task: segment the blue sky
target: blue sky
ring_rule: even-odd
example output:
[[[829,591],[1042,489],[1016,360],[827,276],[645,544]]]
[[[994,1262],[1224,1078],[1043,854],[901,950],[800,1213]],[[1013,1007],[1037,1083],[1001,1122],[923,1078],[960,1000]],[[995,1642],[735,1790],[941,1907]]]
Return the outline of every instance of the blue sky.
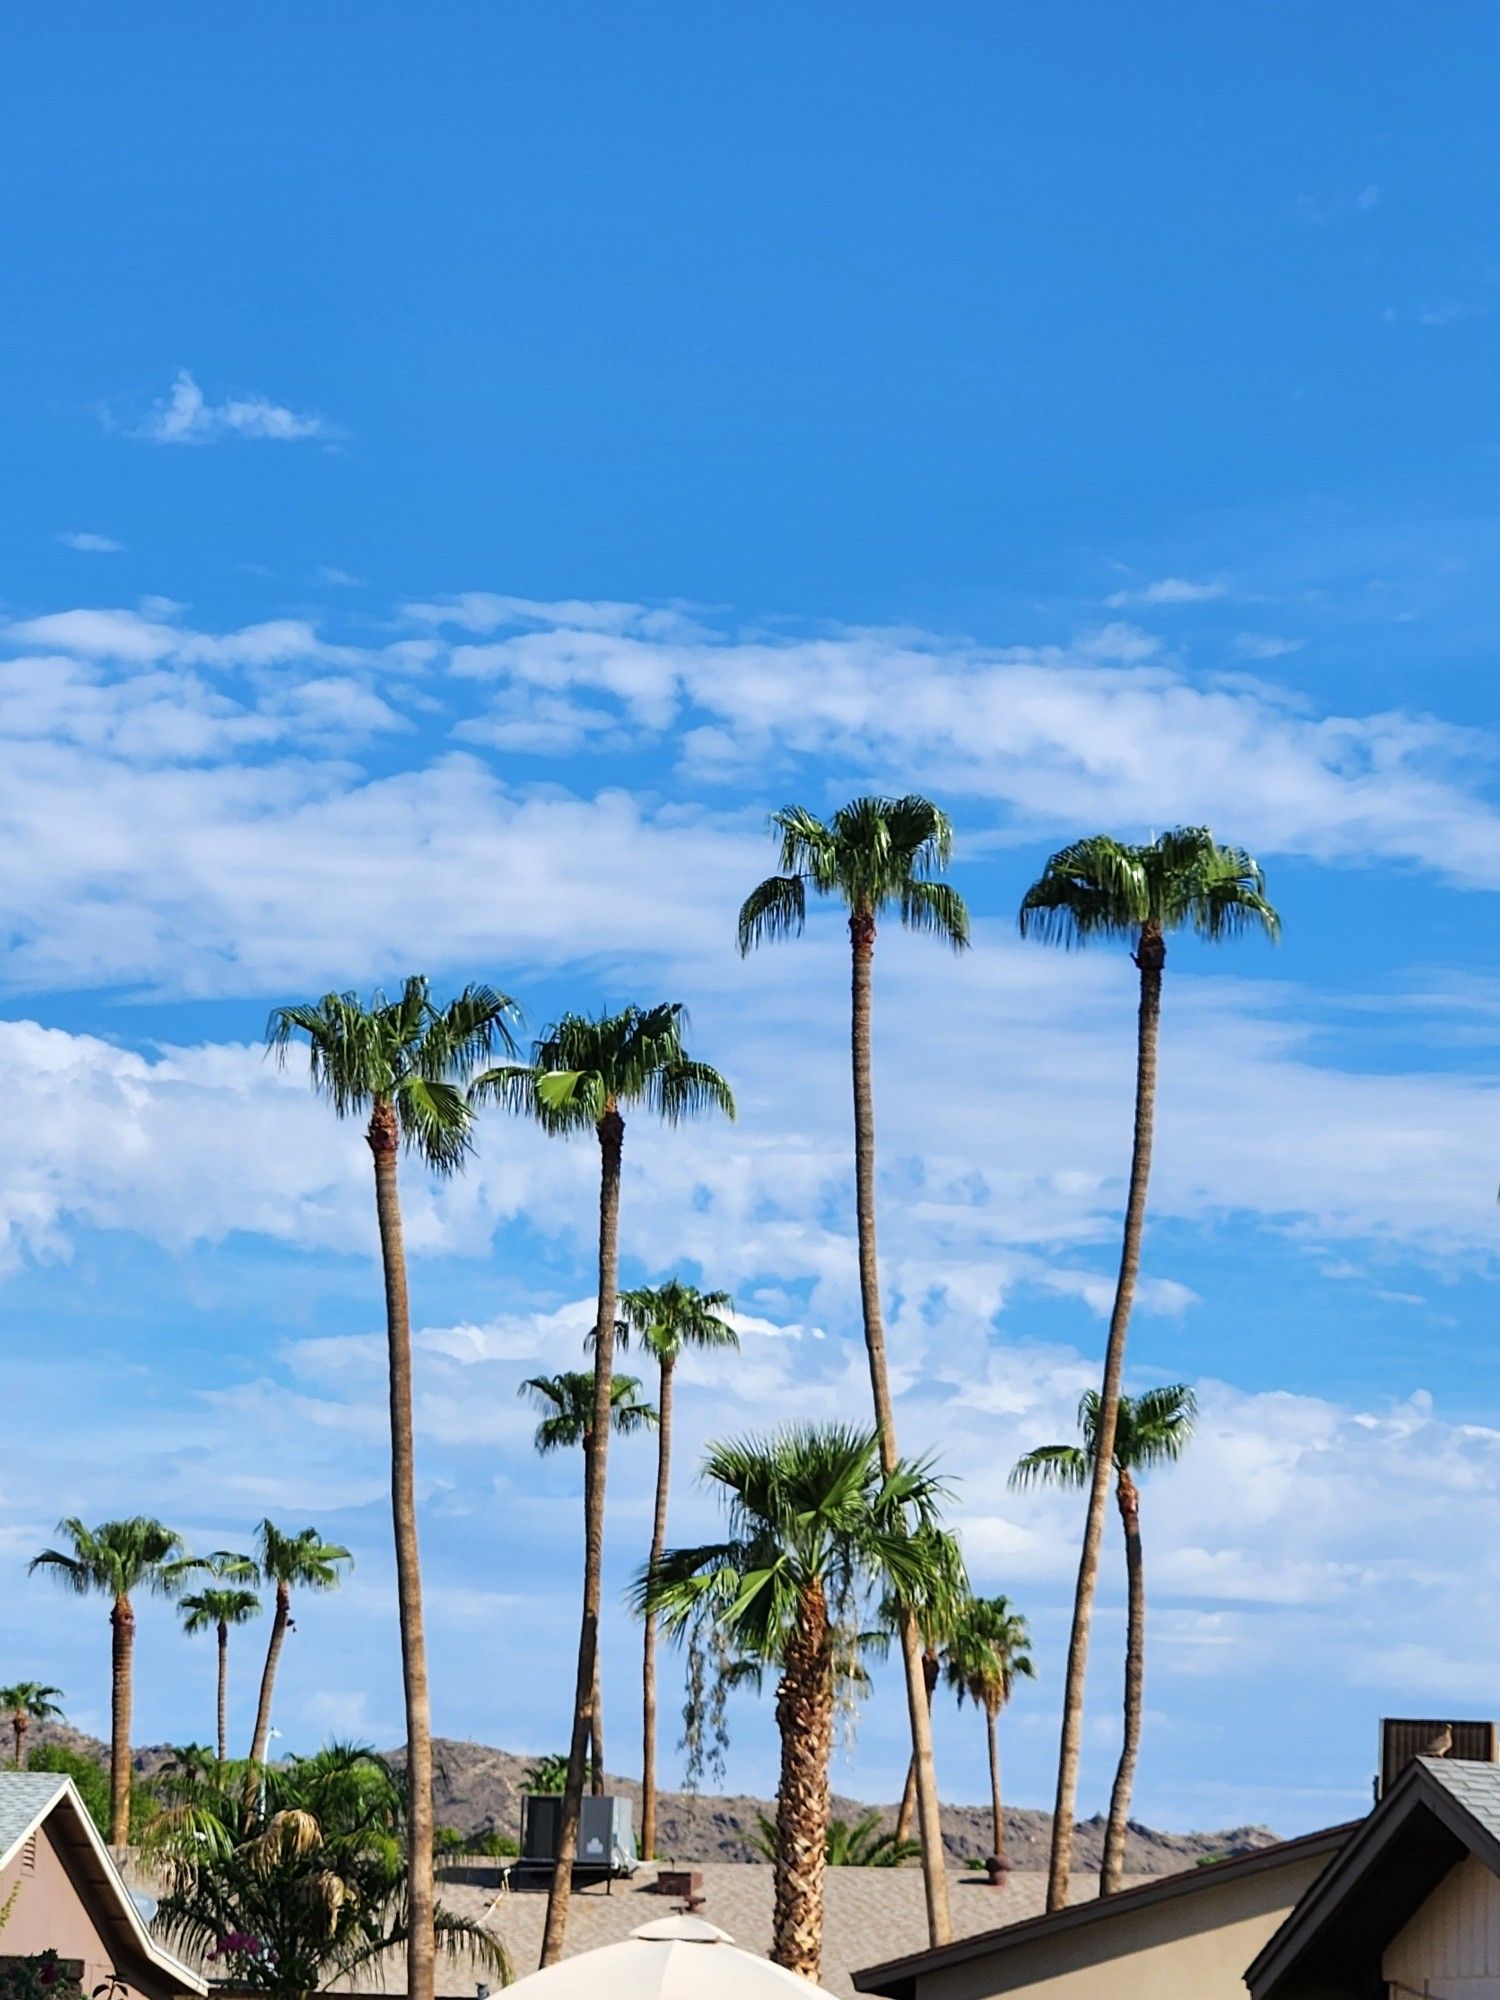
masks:
[[[362,10],[264,8],[234,23],[171,4],[65,37],[40,14],[9,24],[0,501],[0,824],[6,853],[0,1243],[12,1439],[0,1472],[0,1673],[58,1681],[82,1723],[105,1720],[104,1623],[23,1574],[59,1512],[160,1511],[206,1546],[243,1541],[260,1514],[316,1524],[358,1551],[356,1580],[299,1622],[279,1717],[291,1744],[400,1729],[382,1476],[377,1280],[362,1146],[258,1052],[269,1004],[418,969],[515,991],[538,1026],[561,1007],[678,997],[742,1101],[736,1127],[629,1135],[625,1271],[730,1285],[745,1315],[742,1361],[684,1382],[680,1532],[709,1526],[690,1460],[712,1431],[862,1406],[848,1175],[843,952],[834,922],[743,967],[731,951],[737,901],[770,863],[765,809],[917,785],[952,810],[977,947],[965,962],[888,934],[879,950],[882,1236],[905,1445],[944,1451],[976,1579],[1031,1613],[1044,1674],[1010,1721],[1012,1796],[1047,1798],[1076,1509],[1004,1490],[1016,1453],[1065,1431],[1102,1346],[1128,1137],[1133,975],[1122,955],[1055,956],[1014,937],[1017,897],[1068,835],[1201,819],[1260,854],[1287,926],[1283,946],[1172,953],[1154,1214],[1131,1378],[1199,1384],[1203,1435],[1146,1497],[1155,1618],[1139,1811],[1164,1823],[1314,1825],[1359,1807],[1381,1712],[1492,1713],[1500,1443],[1495,1325],[1500,822],[1495,793],[1496,317],[1490,20],[1383,6],[1266,10],[889,8]],[[409,1191],[437,1727],[525,1749],[560,1741],[579,1514],[573,1467],[533,1463],[518,1379],[576,1362],[590,1283],[593,1160],[491,1120],[463,1183]],[[210,1657],[143,1616],[140,1738],[207,1733]],[[1111,1580],[1096,1646],[1084,1811],[1102,1804],[1112,1766],[1120,1592]],[[880,1686],[839,1784],[888,1797],[900,1781],[900,1701]],[[647,1529],[649,1453],[618,1455],[611,1584],[623,1588]],[[607,1633],[611,1751],[634,1743],[635,1637],[622,1612]],[[982,1795],[980,1732],[945,1711],[938,1739],[950,1795]],[[772,1783],[770,1719],[747,1700],[734,1713],[733,1783]]]

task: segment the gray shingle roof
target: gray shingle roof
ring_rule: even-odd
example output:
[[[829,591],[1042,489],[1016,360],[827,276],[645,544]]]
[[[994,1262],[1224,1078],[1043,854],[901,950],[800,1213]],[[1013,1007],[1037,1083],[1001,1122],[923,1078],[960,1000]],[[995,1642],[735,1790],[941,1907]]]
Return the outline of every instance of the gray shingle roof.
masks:
[[[66,1785],[66,1779],[60,1774],[49,1772],[0,1772],[0,1868],[5,1865],[14,1850],[45,1816]]]
[[[1424,1757],[1416,1760],[1432,1778],[1444,1787],[1491,1835],[1500,1841],[1500,1764]]]

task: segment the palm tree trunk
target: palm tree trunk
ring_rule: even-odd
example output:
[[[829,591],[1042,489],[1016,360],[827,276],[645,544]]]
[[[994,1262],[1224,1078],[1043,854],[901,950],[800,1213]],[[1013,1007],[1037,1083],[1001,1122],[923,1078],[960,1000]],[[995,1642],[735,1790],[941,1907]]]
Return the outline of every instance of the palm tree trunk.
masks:
[[[1128,1470],[1121,1470],[1117,1482],[1117,1498],[1124,1528],[1128,1587],[1128,1612],[1122,1749],[1112,1792],[1105,1837],[1100,1882],[1101,1895],[1116,1893],[1123,1885],[1129,1807],[1141,1736],[1144,1673],[1145,1594],[1139,1514],[1139,1492]]]
[[[895,1839],[898,1845],[910,1840],[916,1801],[917,1765],[914,1755],[909,1761],[903,1794],[898,1811]],[[930,1718],[940,1671],[940,1660],[933,1647],[924,1648],[922,1661],[927,1711]]]
[[[657,1809],[656,1786],[656,1653],[657,1619],[654,1610],[645,1613],[643,1645],[643,1757],[641,1855],[648,1863],[655,1858]],[[661,1360],[658,1411],[658,1456],[653,1526],[647,1574],[656,1575],[665,1547],[669,1492],[674,1365],[670,1358]]]
[[[609,1106],[597,1126],[601,1155],[598,1298],[594,1346],[593,1464],[587,1483],[584,1585],[572,1731],[553,1875],[549,1892],[540,1965],[543,1969],[559,1961],[564,1947],[582,1801],[585,1757],[593,1707],[601,1594],[607,1449],[612,1418],[611,1385],[618,1279],[618,1223],[624,1123],[616,1107]]]
[[[376,1099],[367,1135],[373,1159],[387,1317],[392,1505],[407,1733],[408,1849],[408,1889],[407,1992],[410,2000],[433,2000],[435,1983],[435,1912],[430,1704],[422,1608],[414,1471],[412,1366],[409,1305],[397,1172],[399,1135],[394,1109],[387,1099]]]
[[[988,1757],[992,1797],[993,1854],[1003,1858],[1006,1852],[1001,1786],[1001,1771],[998,1738],[998,1710],[987,1703],[986,1710]]]
[[[833,1737],[833,1694],[827,1607],[822,1588],[816,1585],[804,1596],[778,1685],[776,1710],[781,1752],[777,1806],[772,1961],[816,1983],[820,1976],[826,1848],[829,1819],[829,1767]]]
[[[226,1620],[219,1619],[217,1629],[218,1662],[217,1677],[217,1734],[218,1760],[221,1767],[227,1762],[227,1682],[228,1660],[228,1625]]]
[[[602,1704],[599,1668],[600,1653],[596,1645],[591,1709],[589,1767],[590,1791],[593,1796],[602,1796],[605,1790],[605,1776]]]
[[[1139,1266],[1152,1150],[1158,1043],[1165,944],[1159,925],[1143,925],[1136,956],[1140,979],[1137,1037],[1137,1070],[1132,1160],[1117,1286],[1108,1335],[1090,1487],[1069,1644],[1047,1897],[1048,1912],[1066,1906],[1071,1869],[1089,1637],[1112,1462],[1126,1339]]]
[[[871,1051],[872,964],[875,935],[873,914],[855,911],[849,918],[852,964],[851,991],[851,1046],[855,1141],[856,1208],[861,1302],[882,1468],[888,1474],[898,1462],[898,1450],[890,1392],[880,1298],[875,1205],[875,1135]],[[929,1942],[934,1947],[951,1941],[951,1921],[929,1711],[925,1691],[921,1643],[914,1615],[908,1612],[899,1621],[914,1765]]]
[[[290,1620],[290,1591],[285,1579],[279,1579],[276,1588],[276,1601],[258,1698],[256,1719],[250,1753],[251,1779],[253,1783],[253,1768],[265,1762],[270,1734],[273,1691],[280,1653]]]
[[[25,1770],[27,1761],[26,1737],[29,1726],[29,1718],[24,1711],[18,1709],[12,1716],[12,1722],[14,1741],[14,1764],[17,1771]]]
[[[129,1598],[122,1593],[115,1598],[110,1616],[112,1635],[112,1684],[110,1788],[110,1845],[119,1849],[128,1844],[130,1831],[132,1670],[135,1617]]]

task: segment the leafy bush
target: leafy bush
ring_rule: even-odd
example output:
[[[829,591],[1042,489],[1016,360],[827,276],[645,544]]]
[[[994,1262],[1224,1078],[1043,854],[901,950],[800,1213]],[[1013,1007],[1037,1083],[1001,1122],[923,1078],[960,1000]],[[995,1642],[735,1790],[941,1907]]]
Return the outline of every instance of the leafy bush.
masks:
[[[40,1744],[29,1753],[28,1766],[29,1770],[52,1772],[72,1778],[93,1821],[102,1835],[108,1840],[110,1825],[110,1795],[109,1774],[105,1767],[87,1755],[59,1744]]]
[[[74,1969],[78,1961],[62,1961],[54,1949],[36,1955],[14,1958],[0,1958],[0,2000],[80,2000],[81,1985]]]
[[[549,1795],[561,1794],[565,1788],[569,1757],[564,1753],[544,1755],[528,1766],[523,1777],[523,1788],[527,1793]]]

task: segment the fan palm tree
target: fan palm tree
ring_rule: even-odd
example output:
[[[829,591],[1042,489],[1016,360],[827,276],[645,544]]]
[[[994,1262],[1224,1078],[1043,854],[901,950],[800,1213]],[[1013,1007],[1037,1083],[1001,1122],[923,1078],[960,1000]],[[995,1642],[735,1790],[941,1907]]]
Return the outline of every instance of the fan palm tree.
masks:
[[[67,1538],[68,1548],[46,1548],[30,1562],[29,1570],[48,1569],[62,1586],[79,1596],[102,1595],[109,1598],[112,1653],[110,1784],[110,1843],[115,1846],[127,1844],[130,1832],[131,1752],[130,1743],[133,1684],[133,1653],[136,1623],[133,1598],[141,1592],[167,1596],[175,1594],[185,1576],[199,1565],[187,1555],[182,1537],[153,1518],[139,1516],[88,1527],[75,1516],[59,1522],[59,1533]]]
[[[63,1712],[56,1699],[63,1694],[59,1688],[32,1681],[24,1681],[0,1688],[0,1710],[9,1711],[14,1741],[14,1768],[19,1771],[26,1768],[26,1737],[32,1722],[61,1718]]]
[[[430,1705],[421,1597],[420,1558],[414,1487],[413,1406],[409,1299],[398,1178],[398,1156],[404,1147],[433,1174],[448,1175],[462,1167],[472,1144],[472,1118],[465,1088],[475,1068],[514,1046],[515,1001],[483,985],[469,985],[444,1008],[433,1003],[426,978],[413,976],[393,1001],[377,992],[367,1006],[351,993],[330,993],[313,1003],[276,1009],[268,1020],[267,1043],[282,1062],[298,1039],[308,1043],[312,1087],[329,1100],[338,1118],[363,1118],[373,1167],[387,1322],[392,1508],[407,1731],[411,1913],[408,1979],[411,2000],[432,2000],[435,1979],[432,1767]]]
[[[948,1685],[956,1692],[960,1706],[967,1697],[986,1715],[988,1757],[992,1799],[993,1853],[1003,1859],[1006,1853],[997,1724],[1000,1711],[1010,1700],[1015,1678],[1035,1678],[1035,1669],[1029,1653],[1030,1637],[1025,1618],[1014,1612],[1007,1598],[1002,1594],[989,1598],[970,1597],[946,1642],[943,1666]]]
[[[879,1286],[875,1194],[875,1131],[871,1052],[872,971],[877,922],[890,910],[909,929],[935,936],[958,951],[968,944],[968,914],[962,898],[952,886],[937,879],[949,862],[952,836],[949,818],[926,798],[911,795],[899,798],[861,797],[840,808],[827,823],[802,806],[787,806],[771,816],[770,827],[780,844],[780,871],[753,890],[738,914],[738,943],[742,955],[759,944],[801,934],[805,922],[807,890],[836,899],[847,908],[851,955],[851,1032],[857,1228],[862,1315],[882,1462],[888,1470],[896,1464],[898,1451],[888,1373]],[[952,1929],[920,1636],[909,1617],[900,1632],[916,1780],[930,1944],[948,1943]]]
[[[639,1105],[671,1124],[712,1109],[734,1117],[734,1101],[729,1086],[716,1070],[690,1056],[683,1043],[687,1011],[678,1003],[664,1003],[646,1009],[632,1005],[611,1016],[565,1015],[534,1042],[530,1064],[500,1064],[473,1080],[471,1102],[495,1101],[560,1137],[593,1132],[600,1150],[598,1288],[594,1338],[593,1474],[587,1494],[583,1595],[568,1780],[563,1803],[541,1955],[543,1968],[562,1956],[578,1831],[596,1666],[601,1588],[609,1415],[618,1288],[618,1237],[625,1112]]]
[[[520,1394],[529,1396],[542,1415],[533,1438],[539,1455],[581,1446],[584,1460],[584,1489],[586,1497],[593,1474],[594,1377],[591,1371],[565,1371],[554,1376],[527,1378],[519,1387]],[[613,1375],[611,1382],[611,1429],[615,1435],[629,1435],[657,1423],[657,1412],[641,1398],[641,1382],[629,1375]],[[596,1648],[591,1724],[590,1785],[595,1796],[604,1792],[604,1754],[602,1701],[598,1652]]]
[[[1140,1528],[1139,1474],[1149,1467],[1177,1461],[1191,1439],[1198,1410],[1193,1389],[1181,1383],[1118,1399],[1111,1460],[1125,1541],[1128,1602],[1122,1750],[1111,1795],[1101,1869],[1101,1895],[1122,1888],[1130,1800],[1139,1747],[1143,1710],[1145,1622],[1145,1589]],[[1091,1482],[1101,1434],[1101,1398],[1092,1389],[1082,1397],[1077,1415],[1083,1443],[1042,1446],[1023,1456],[1010,1477],[1017,1488],[1046,1484],[1083,1491]]]
[[[295,1626],[291,1613],[292,1591],[325,1592],[338,1588],[354,1559],[348,1548],[325,1541],[315,1527],[287,1532],[264,1518],[256,1531],[256,1557],[252,1568],[260,1583],[274,1588],[273,1615],[261,1680],[249,1761],[252,1767],[265,1764],[270,1738],[273,1694],[284,1638]]]
[[[394,1948],[414,1944],[414,1893],[407,1870],[409,1796],[401,1775],[366,1748],[338,1744],[270,1769],[253,1763],[220,1767],[204,1754],[176,1758],[155,1782],[158,1810],[144,1831],[144,1845],[166,1883],[156,1923],[167,1940],[225,1968],[231,1987],[296,2000],[325,1989],[338,1974],[347,1979]],[[501,1943],[483,1924],[436,1908],[432,1919],[437,1943],[452,1958],[463,1952],[504,1982],[510,1975]]]
[[[665,1551],[655,1572],[642,1571],[637,1587],[638,1607],[657,1609],[669,1634],[679,1637],[703,1620],[714,1625],[731,1656],[778,1672],[776,1716],[780,1739],[772,1958],[816,1982],[820,1971],[824,1875],[830,1818],[829,1779],[837,1679],[857,1666],[860,1608],[877,1591],[920,1597],[943,1489],[927,1464],[902,1461],[885,1473],[875,1433],[851,1426],[795,1426],[765,1437],[712,1444],[705,1458],[704,1479],[719,1487],[728,1512],[728,1538],[715,1544]]]
[[[1068,1652],[1047,1900],[1049,1911],[1067,1904],[1082,1731],[1088,1645],[1128,1327],[1138,1273],[1152,1151],[1161,999],[1168,933],[1189,928],[1207,942],[1220,942],[1256,929],[1274,941],[1279,934],[1279,916],[1266,898],[1263,871],[1245,850],[1219,845],[1205,827],[1177,828],[1144,845],[1130,845],[1103,835],[1084,838],[1054,853],[1020,905],[1021,934],[1069,947],[1102,940],[1129,942],[1139,974],[1134,1134],[1121,1252],[1100,1392],[1099,1453],[1091,1474]]]
[[[258,1566],[249,1556],[219,1550],[205,1560],[204,1568],[215,1581],[178,1602],[185,1630],[190,1635],[213,1628],[217,1637],[217,1746],[220,1765],[228,1761],[227,1699],[229,1630],[259,1616],[262,1601],[251,1586],[259,1580]]]
[[[892,1830],[880,1830],[881,1814],[878,1810],[868,1813],[854,1823],[835,1818],[830,1820],[825,1843],[825,1864],[829,1867],[848,1866],[882,1868],[897,1867],[920,1855],[920,1844],[910,1840],[901,1841]],[[777,1852],[777,1829],[774,1819],[758,1812],[751,1844],[764,1860],[774,1863]]]
[[[657,1476],[649,1566],[653,1571],[665,1547],[669,1497],[674,1378],[678,1360],[684,1352],[738,1349],[738,1333],[723,1315],[733,1310],[731,1295],[723,1291],[704,1292],[674,1277],[661,1285],[624,1290],[619,1297],[617,1338],[624,1349],[635,1339],[657,1362],[659,1375]],[[648,1860],[655,1858],[657,1808],[656,1785],[656,1615],[648,1610],[644,1618],[643,1661],[643,1753],[641,1853]]]

